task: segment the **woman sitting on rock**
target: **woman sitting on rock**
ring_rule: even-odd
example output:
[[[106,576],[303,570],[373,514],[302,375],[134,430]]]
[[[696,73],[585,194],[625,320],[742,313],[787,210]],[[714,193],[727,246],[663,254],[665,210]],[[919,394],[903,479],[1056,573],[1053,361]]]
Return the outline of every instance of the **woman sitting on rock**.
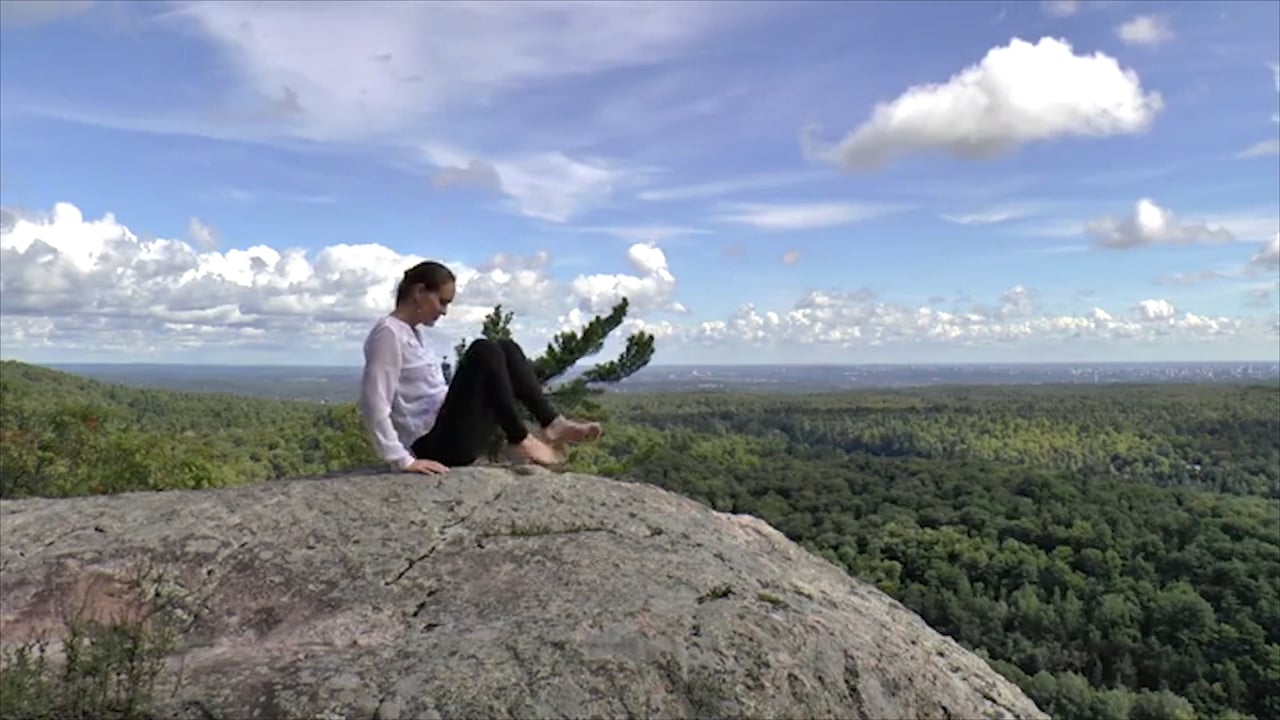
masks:
[[[440,362],[424,347],[415,329],[419,325],[433,326],[455,298],[455,275],[441,263],[426,261],[407,270],[398,287],[394,311],[378,320],[365,340],[360,409],[378,455],[395,470],[431,474],[447,471],[448,467],[472,464],[488,447],[495,428],[501,428],[515,457],[547,466],[562,462],[565,444],[597,438],[601,433],[600,424],[571,421],[559,414],[544,395],[532,365],[515,341],[478,339],[464,352],[451,383],[446,383]],[[542,437],[531,434],[520,416],[518,402],[528,409],[540,424]]]

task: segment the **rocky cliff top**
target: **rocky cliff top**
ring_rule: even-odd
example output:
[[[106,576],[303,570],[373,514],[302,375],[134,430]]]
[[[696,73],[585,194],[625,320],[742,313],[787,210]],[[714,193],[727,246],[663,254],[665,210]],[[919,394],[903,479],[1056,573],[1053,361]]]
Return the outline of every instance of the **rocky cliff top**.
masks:
[[[8,646],[63,631],[65,618],[138,618],[154,607],[178,634],[154,694],[158,716],[229,718],[434,718],[563,717],[958,718],[1045,717],[1020,690],[888,596],[805,551],[757,518],[719,513],[661,488],[572,474],[519,474],[503,468],[465,468],[443,476],[373,475],[268,483],[246,488],[0,502],[0,638]]]

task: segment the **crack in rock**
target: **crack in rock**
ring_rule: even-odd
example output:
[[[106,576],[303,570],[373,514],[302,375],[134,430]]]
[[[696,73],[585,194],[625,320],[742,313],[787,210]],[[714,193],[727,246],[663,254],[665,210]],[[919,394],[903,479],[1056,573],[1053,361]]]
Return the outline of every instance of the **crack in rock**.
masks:
[[[450,540],[450,531],[466,522],[477,512],[485,506],[498,502],[505,492],[507,488],[501,488],[488,500],[478,503],[466,514],[458,516],[453,520],[442,525],[436,540],[423,554],[407,560],[407,565],[395,576],[389,580],[384,581],[384,585],[389,586],[394,584],[402,579],[419,563],[431,557],[439,548]]]

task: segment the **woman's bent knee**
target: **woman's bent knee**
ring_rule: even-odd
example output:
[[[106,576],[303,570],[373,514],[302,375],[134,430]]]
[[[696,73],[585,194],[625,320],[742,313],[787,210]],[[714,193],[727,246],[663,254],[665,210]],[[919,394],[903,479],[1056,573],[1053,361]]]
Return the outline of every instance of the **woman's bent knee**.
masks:
[[[507,355],[522,358],[525,356],[523,349],[513,339],[507,338],[503,338],[497,341],[497,343],[502,351]]]
[[[490,359],[497,359],[501,360],[504,356],[504,352],[500,344],[487,338],[479,338],[472,342],[466,351],[463,357],[478,357]]]
[[[524,356],[524,352],[520,345],[512,339],[508,338],[502,338],[495,340],[481,337],[473,341],[468,349],[469,353],[473,348],[477,352],[489,353],[496,350],[506,355]]]

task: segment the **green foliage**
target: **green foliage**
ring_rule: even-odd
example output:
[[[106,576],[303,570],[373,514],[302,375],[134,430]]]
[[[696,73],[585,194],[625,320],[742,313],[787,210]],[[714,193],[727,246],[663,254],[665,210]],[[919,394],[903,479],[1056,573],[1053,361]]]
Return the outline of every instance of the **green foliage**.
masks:
[[[154,696],[155,684],[171,646],[171,639],[142,625],[87,623],[72,626],[64,641],[62,663],[50,663],[47,646],[43,644],[21,646],[5,652],[0,662],[0,718],[97,720],[112,718],[127,720],[146,718]]]
[[[659,395],[606,397],[615,419],[602,441],[574,458],[571,469],[648,482],[694,497],[720,510],[756,514],[807,548],[895,596],[940,631],[984,655],[1055,717],[1280,717],[1280,701],[1269,688],[1280,686],[1280,590],[1271,579],[1280,563],[1280,502],[1275,499],[1280,411],[1280,390],[1274,387],[1150,386],[1145,387],[936,389],[823,396]],[[1132,462],[1116,465],[1106,443],[1125,444]],[[1177,468],[1199,464],[1203,473],[1179,476]]]
[[[512,335],[510,327],[514,314],[510,311],[503,313],[501,304],[497,306],[485,319],[482,326],[482,335],[486,338],[492,340],[511,339]]]
[[[335,406],[210,394],[183,393],[109,385],[14,362],[0,363],[0,497],[65,496],[156,490],[209,488],[325,473],[377,463],[354,403]]]
[[[733,432],[763,437],[779,433],[795,444],[889,457],[915,457],[939,462],[974,460],[1039,467],[1092,476],[1107,476],[1170,487],[1199,487],[1228,493],[1280,498],[1280,389],[1272,386],[1224,385],[1148,385],[930,388],[893,391],[863,391],[810,396],[712,394],[652,395],[624,400],[630,418],[644,425],[716,433]]]
[[[131,587],[139,601],[149,608],[130,617],[103,619],[66,617],[66,635],[58,639],[57,653],[51,652],[49,643],[42,641],[6,648],[0,656],[0,719],[51,720],[142,720],[150,717],[157,681],[165,666],[165,660],[175,645],[176,630],[165,614],[166,605],[148,598],[143,577]]]

